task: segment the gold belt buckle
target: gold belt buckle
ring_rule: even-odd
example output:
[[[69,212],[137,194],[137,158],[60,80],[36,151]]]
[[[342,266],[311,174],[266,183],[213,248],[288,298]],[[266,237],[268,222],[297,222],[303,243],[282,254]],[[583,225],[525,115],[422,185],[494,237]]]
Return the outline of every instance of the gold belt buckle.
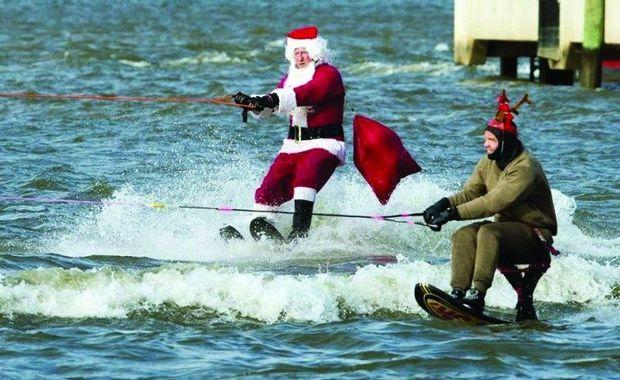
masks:
[[[297,125],[295,127],[297,132],[296,137],[295,139],[296,143],[300,143],[302,140],[302,131],[301,126]]]

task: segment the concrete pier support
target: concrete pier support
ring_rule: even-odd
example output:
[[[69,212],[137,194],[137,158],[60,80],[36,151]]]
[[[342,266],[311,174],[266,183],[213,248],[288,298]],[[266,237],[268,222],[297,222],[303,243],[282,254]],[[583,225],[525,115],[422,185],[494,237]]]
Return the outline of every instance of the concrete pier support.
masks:
[[[540,82],[551,84],[573,84],[577,70],[583,87],[594,88],[601,86],[601,60],[620,61],[620,0],[520,0],[516,1],[484,0],[454,0],[454,63],[466,65],[480,65],[485,63],[488,57],[500,57],[500,74],[505,77],[515,77],[518,56],[532,59],[530,79],[535,79],[537,71]]]
[[[543,84],[560,85],[574,85],[575,71],[573,70],[557,70],[550,68],[548,59],[543,58],[539,58],[539,82]]]
[[[602,67],[601,52],[604,37],[605,11],[605,0],[585,0],[583,40],[583,49],[581,57],[580,78],[581,86],[593,89],[601,86]]]
[[[517,71],[518,57],[500,57],[500,75],[506,77],[517,78]]]

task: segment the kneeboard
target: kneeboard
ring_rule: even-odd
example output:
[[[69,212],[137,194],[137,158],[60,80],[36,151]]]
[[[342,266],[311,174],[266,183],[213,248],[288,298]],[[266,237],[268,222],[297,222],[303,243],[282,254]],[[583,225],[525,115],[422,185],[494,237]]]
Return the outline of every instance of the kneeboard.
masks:
[[[429,284],[423,283],[416,284],[414,293],[416,300],[420,307],[432,316],[440,319],[457,321],[475,325],[498,324],[502,324],[513,323],[510,321],[495,318],[473,310],[466,306],[461,302],[443,291]]]

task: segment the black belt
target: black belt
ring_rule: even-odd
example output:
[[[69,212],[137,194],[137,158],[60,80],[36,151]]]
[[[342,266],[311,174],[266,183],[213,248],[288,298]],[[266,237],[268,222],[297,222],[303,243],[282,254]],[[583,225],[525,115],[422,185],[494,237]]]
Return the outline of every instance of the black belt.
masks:
[[[304,128],[293,126],[289,127],[288,139],[292,139],[297,141],[308,140],[323,138],[340,138],[344,141],[344,133],[342,125],[338,124],[339,125],[330,125],[321,127],[313,128]]]

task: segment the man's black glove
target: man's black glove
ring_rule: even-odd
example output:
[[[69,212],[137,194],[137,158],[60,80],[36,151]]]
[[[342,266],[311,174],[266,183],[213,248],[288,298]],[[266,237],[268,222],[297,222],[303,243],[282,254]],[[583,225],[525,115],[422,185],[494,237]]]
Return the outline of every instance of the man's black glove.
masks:
[[[426,224],[431,224],[432,219],[438,216],[442,212],[450,208],[451,207],[450,203],[448,199],[444,197],[429,207],[423,212],[423,217]]]
[[[434,231],[440,231],[442,226],[448,222],[452,220],[459,220],[460,216],[456,207],[450,208],[441,212],[436,216],[435,216],[427,223],[436,226],[430,228]]]

